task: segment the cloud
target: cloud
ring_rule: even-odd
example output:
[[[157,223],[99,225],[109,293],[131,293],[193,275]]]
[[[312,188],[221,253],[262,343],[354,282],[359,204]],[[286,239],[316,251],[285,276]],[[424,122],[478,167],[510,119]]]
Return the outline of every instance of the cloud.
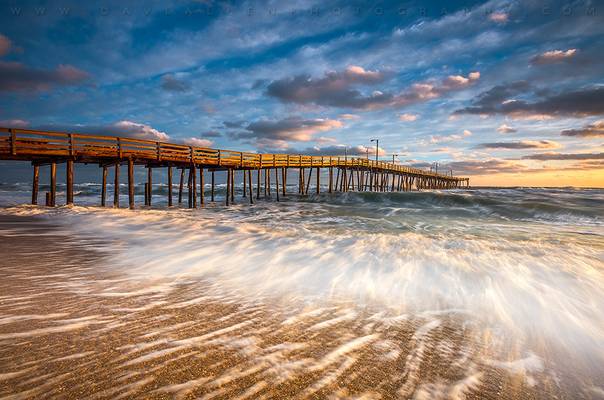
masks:
[[[452,169],[453,175],[460,176],[466,176],[503,173],[516,173],[525,172],[529,169],[525,165],[516,161],[497,159],[489,159],[487,160],[463,160],[439,164],[439,171],[443,171],[448,172]],[[431,166],[431,164],[426,162],[414,163],[409,165],[418,168],[427,168]]]
[[[76,85],[89,78],[87,73],[69,65],[60,65],[54,70],[47,70],[31,68],[17,62],[10,62],[0,61],[0,91],[11,91],[34,90],[34,91],[47,90],[54,86],[61,86]]]
[[[504,85],[498,85],[485,92],[481,93],[471,106],[458,110],[453,114],[467,114],[488,115],[499,114],[508,115],[515,118],[542,119],[565,116],[583,117],[593,115],[599,115],[604,113],[604,86],[596,86],[565,92],[550,94],[546,91],[534,89],[525,80]],[[520,94],[535,97],[532,101],[514,99]]]
[[[206,137],[221,137],[222,135],[222,133],[218,131],[206,131],[201,134],[201,136]]]
[[[604,120],[598,120],[579,129],[569,129],[561,131],[561,135],[565,136],[578,137],[584,137],[588,138],[593,137],[604,137]]]
[[[533,57],[530,61],[532,65],[539,65],[555,63],[565,61],[570,59],[576,55],[577,49],[572,48],[565,51],[559,50],[548,51]]]
[[[224,127],[229,128],[241,128],[244,126],[245,122],[246,121],[241,120],[239,121],[224,121],[223,123]]]
[[[340,117],[338,118],[342,119],[351,120],[356,120],[360,119],[360,116],[355,114],[342,114],[338,116]]]
[[[18,119],[10,119],[8,120],[0,120],[0,126],[8,128],[25,128],[29,126],[29,122],[24,120]]]
[[[483,143],[476,146],[476,148],[487,149],[514,149],[518,150],[527,149],[550,149],[559,148],[562,146],[558,143],[553,141],[543,140],[539,141],[525,140],[523,141],[505,142],[501,142]]]
[[[426,101],[440,97],[449,92],[466,88],[477,81],[480,77],[480,72],[470,72],[467,77],[459,75],[452,75],[438,82],[434,81],[428,81],[414,84],[400,94],[394,97],[391,103],[392,106],[400,107],[415,103]]]
[[[405,113],[400,115],[399,116],[399,120],[406,122],[411,122],[417,120],[418,116],[417,114],[413,114]]]
[[[146,124],[126,120],[122,120],[111,124],[103,125],[45,125],[37,127],[39,129],[53,131],[69,132],[96,135],[129,137],[139,139],[158,141],[168,141],[171,137],[164,132],[158,130]]]
[[[5,36],[1,34],[0,35],[0,57],[6,55],[10,50],[12,46],[12,44],[10,40]]]
[[[213,141],[206,139],[191,137],[193,138],[188,138],[183,140],[184,143],[190,146],[201,147],[210,147],[213,145]]]
[[[522,159],[537,160],[541,161],[558,160],[600,160],[604,159],[604,153],[558,153],[551,152],[547,153],[542,153],[529,155],[522,157]]]
[[[497,128],[497,132],[504,134],[509,133],[517,132],[517,130],[516,129],[511,127],[504,123],[505,124],[503,124]]]
[[[355,146],[334,145],[330,146],[324,146],[322,147],[318,146],[308,147],[304,149],[291,149],[285,152],[291,154],[299,154],[319,156],[343,156],[345,155],[359,157],[375,157],[376,150],[376,146],[365,146],[361,145]],[[382,147],[378,149],[379,156],[384,156],[386,153]]]
[[[435,136],[431,136],[430,139],[430,143],[434,144],[443,143],[454,141],[461,140],[465,137],[468,137],[472,135],[471,131],[466,129],[460,134],[455,134],[444,136],[437,135]]]
[[[314,79],[308,75],[300,75],[271,82],[267,88],[267,94],[280,100],[286,102],[302,104],[308,104],[313,103],[318,105],[364,109],[373,104],[384,103],[388,101],[389,97],[377,92],[365,98],[358,90],[350,88],[354,85],[372,85],[386,80],[386,74],[376,71],[367,71],[357,66],[349,66],[346,70],[338,72],[327,72],[322,78]]]
[[[184,92],[190,90],[191,86],[190,82],[180,79],[178,79],[175,75],[171,74],[165,74],[162,78],[161,86],[164,90],[178,92]]]
[[[489,20],[498,23],[502,24],[507,23],[510,15],[504,12],[494,12],[490,14],[489,15]]]
[[[244,131],[230,133],[230,135],[238,139],[244,139],[253,140],[258,147],[274,147],[282,149],[289,146],[288,142],[297,141],[301,142],[313,140],[313,135],[320,132],[324,132],[343,127],[342,121],[331,119],[305,119],[298,117],[288,117],[280,120],[268,120],[266,119],[253,122],[246,126]]]
[[[150,140],[167,141],[170,137],[165,133],[145,124],[125,120],[117,122],[111,126],[111,130],[117,135],[123,134],[124,135],[140,139]]]
[[[448,92],[465,88],[480,78],[480,72],[472,72],[466,77],[459,75],[452,75],[440,81],[433,80],[414,84],[398,94],[386,93],[378,90],[366,95],[352,87],[356,85],[374,85],[385,80],[389,74],[376,71],[366,71],[359,67],[349,67],[343,72],[327,72],[323,78],[315,79],[307,75],[301,75],[274,81],[267,86],[267,94],[284,102],[302,104],[313,104],[321,106],[326,106],[367,110],[389,107],[401,107],[414,103],[430,100],[441,96]]]

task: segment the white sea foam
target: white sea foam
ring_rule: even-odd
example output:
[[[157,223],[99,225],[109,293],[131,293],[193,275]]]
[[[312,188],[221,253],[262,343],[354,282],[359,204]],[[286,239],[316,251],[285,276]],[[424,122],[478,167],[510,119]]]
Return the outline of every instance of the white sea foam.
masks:
[[[587,210],[583,216],[560,221],[559,214],[547,214],[545,205],[530,217],[515,218],[491,204],[492,198],[476,199],[469,193],[450,198],[444,195],[422,198],[431,205],[422,208],[405,196],[398,200],[360,201],[352,195],[339,196],[333,204],[291,201],[279,204],[237,205],[229,209],[210,207],[200,210],[122,210],[81,207],[48,209],[31,207],[6,208],[3,213],[40,216],[74,237],[98,237],[93,247],[107,255],[108,265],[123,278],[101,281],[98,290],[90,290],[87,280],[61,283],[66,277],[39,274],[35,279],[49,280],[62,289],[129,303],[112,311],[127,317],[159,308],[178,315],[182,310],[212,302],[234,307],[231,312],[213,318],[213,323],[191,333],[197,321],[186,321],[148,331],[137,336],[141,342],[120,349],[126,354],[113,362],[123,368],[175,358],[212,347],[236,352],[257,363],[230,368],[214,379],[225,384],[255,374],[266,374],[277,382],[291,380],[302,371],[317,371],[321,376],[306,389],[306,395],[315,394],[347,374],[366,350],[385,363],[400,363],[402,375],[395,386],[402,397],[462,398],[484,381],[483,367],[521,376],[531,385],[539,374],[551,372],[540,351],[544,343],[590,361],[583,365],[603,365],[604,322],[604,224]],[[15,339],[76,330],[96,323],[118,327],[126,321],[98,316],[85,319],[56,314],[49,318],[25,311],[0,317],[0,325],[29,320],[53,325],[0,335],[0,339]],[[300,329],[309,338],[345,331],[347,335],[323,354],[301,355],[310,346],[297,338],[269,347],[263,347],[261,338],[274,327],[261,326],[266,314],[265,304],[273,304],[282,316],[278,324],[283,331]],[[478,363],[474,351],[461,345],[445,330],[451,317],[463,328],[474,329],[489,343],[505,349],[505,341],[514,342],[510,354],[484,354]],[[464,377],[456,381],[422,382],[419,372],[427,357],[436,353],[449,360],[451,365],[464,371]],[[206,397],[224,395],[226,390],[202,379],[160,387],[157,392],[185,396],[201,384],[209,388]],[[389,330],[404,325],[413,327],[404,346],[388,335]],[[205,291],[186,295],[176,294],[182,285],[202,281]],[[35,301],[29,293],[20,299],[0,297],[3,304]],[[260,385],[247,388],[241,395],[254,396],[266,388]],[[177,297],[168,303],[165,299],[171,293]],[[204,320],[205,309],[194,317]]]

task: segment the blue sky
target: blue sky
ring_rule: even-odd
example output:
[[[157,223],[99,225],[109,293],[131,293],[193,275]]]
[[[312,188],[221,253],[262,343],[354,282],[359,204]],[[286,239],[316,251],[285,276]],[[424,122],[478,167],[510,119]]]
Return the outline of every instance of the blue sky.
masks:
[[[371,138],[380,138],[380,154],[385,160],[395,154],[401,163],[422,167],[438,162],[458,174],[474,176],[475,181],[494,184],[551,183],[604,186],[604,6],[595,2],[402,2],[327,2],[321,1],[263,2],[147,2],[109,1],[87,6],[87,2],[4,1],[0,8],[0,125],[85,132],[119,134],[239,150],[324,154],[355,153],[365,156]]]

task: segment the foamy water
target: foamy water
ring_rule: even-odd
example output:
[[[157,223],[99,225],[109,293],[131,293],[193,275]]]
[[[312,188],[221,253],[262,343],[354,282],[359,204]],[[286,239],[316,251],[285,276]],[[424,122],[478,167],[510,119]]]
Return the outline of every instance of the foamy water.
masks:
[[[597,398],[602,392],[604,368],[604,191],[564,189],[493,190],[381,194],[363,193],[312,196],[302,199],[292,196],[281,202],[261,201],[251,207],[242,199],[233,207],[209,206],[203,209],[165,209],[159,197],[156,208],[131,211],[84,206],[55,208],[10,205],[1,210],[2,215],[30,217],[55,225],[50,232],[68,239],[57,255],[22,268],[6,267],[3,274],[22,283],[21,297],[11,292],[0,301],[0,343],[11,346],[69,332],[84,341],[117,340],[115,354],[107,355],[107,377],[125,377],[115,393],[252,398],[290,394],[300,397],[340,397],[463,398],[469,394],[548,397],[569,394]],[[40,349],[40,358],[3,368],[0,379],[15,383],[16,391],[33,390],[31,384],[19,385],[45,362],[83,363],[100,358],[99,349],[85,345],[51,355]],[[66,250],[80,249],[102,253],[101,262],[63,262]],[[66,300],[42,312],[28,308],[55,291]],[[173,367],[184,371],[193,358],[205,366],[172,379],[159,378]],[[3,238],[28,236],[16,223],[2,227]],[[95,189],[75,197],[79,205],[97,202]],[[21,194],[13,187],[5,190],[5,203],[19,203]],[[141,376],[141,365],[150,366],[158,373]],[[31,238],[43,242],[45,233],[31,233]],[[68,379],[55,372],[53,379]],[[4,366],[11,356],[3,353]]]

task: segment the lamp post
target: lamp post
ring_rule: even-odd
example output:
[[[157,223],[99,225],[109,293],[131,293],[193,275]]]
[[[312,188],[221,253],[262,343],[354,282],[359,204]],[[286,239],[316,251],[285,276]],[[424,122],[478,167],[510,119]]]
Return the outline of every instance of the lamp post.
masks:
[[[376,153],[375,158],[376,156],[376,162],[378,162],[379,145],[379,139],[371,139],[371,142],[376,142]]]
[[[395,157],[398,157],[398,154],[393,154],[392,157],[392,162],[394,165],[395,161]]]

